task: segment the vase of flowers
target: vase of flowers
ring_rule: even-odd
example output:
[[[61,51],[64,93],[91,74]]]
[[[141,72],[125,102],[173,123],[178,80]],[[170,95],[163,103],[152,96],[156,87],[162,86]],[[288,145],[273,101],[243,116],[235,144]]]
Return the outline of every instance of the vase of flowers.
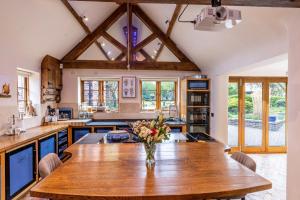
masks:
[[[155,163],[155,159],[156,145],[157,143],[161,143],[164,140],[168,140],[170,135],[170,128],[165,124],[165,120],[163,115],[161,112],[156,119],[151,121],[138,121],[134,123],[133,124],[133,129],[136,134],[138,134],[138,136],[141,142],[143,142],[145,151],[146,153],[146,166],[150,169],[154,167]]]

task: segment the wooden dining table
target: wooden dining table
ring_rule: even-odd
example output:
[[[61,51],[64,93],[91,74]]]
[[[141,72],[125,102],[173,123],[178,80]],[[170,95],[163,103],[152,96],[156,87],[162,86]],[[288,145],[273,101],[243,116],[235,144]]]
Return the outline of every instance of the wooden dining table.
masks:
[[[147,169],[145,162],[146,155],[144,149],[143,144],[74,144],[66,150],[72,155],[70,159],[31,189],[31,196],[56,200],[66,200],[70,199],[75,200],[146,199],[162,199],[166,200],[197,199],[223,198],[235,196],[240,196],[259,191],[270,189],[272,186],[271,182],[262,177],[230,158],[230,156],[224,153],[224,145],[216,142],[176,143],[158,144],[155,156],[156,162],[154,169]]]

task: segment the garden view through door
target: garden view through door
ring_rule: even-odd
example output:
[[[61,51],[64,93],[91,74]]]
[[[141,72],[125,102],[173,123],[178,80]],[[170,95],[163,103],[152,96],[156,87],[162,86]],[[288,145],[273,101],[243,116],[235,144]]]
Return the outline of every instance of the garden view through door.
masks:
[[[263,133],[266,125],[263,114],[263,82],[258,82],[245,82],[244,87],[244,96],[243,105],[244,113],[243,111],[244,121],[244,132],[242,144],[242,148],[246,151],[263,151],[265,145],[263,141],[264,139],[264,135]]]
[[[286,152],[286,98],[287,78],[263,78],[241,77],[231,77],[228,87],[228,144],[232,147],[233,151],[256,152]]]

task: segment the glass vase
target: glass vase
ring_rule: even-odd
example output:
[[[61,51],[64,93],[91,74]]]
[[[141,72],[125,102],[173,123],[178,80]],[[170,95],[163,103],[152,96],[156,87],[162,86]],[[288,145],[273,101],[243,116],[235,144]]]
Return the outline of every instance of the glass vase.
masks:
[[[156,143],[152,143],[154,142],[150,143],[144,143],[144,146],[146,154],[146,166],[148,169],[152,169],[155,165],[155,157],[156,147]]]

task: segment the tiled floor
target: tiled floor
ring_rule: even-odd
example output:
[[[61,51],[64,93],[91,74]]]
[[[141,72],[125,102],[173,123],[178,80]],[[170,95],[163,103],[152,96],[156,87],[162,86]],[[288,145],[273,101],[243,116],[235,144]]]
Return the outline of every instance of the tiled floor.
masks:
[[[286,200],[286,158],[287,158],[285,154],[251,154],[250,156],[256,161],[257,165],[257,173],[271,181],[274,187],[270,190],[256,193],[248,195],[245,200]],[[27,197],[25,197],[21,200],[36,200],[38,199],[32,198],[27,195]]]
[[[271,190],[252,194],[247,196],[246,199],[249,200],[286,200],[286,173],[287,159],[286,154],[251,154],[253,155],[249,155],[257,162],[257,173],[271,181],[273,186]]]

